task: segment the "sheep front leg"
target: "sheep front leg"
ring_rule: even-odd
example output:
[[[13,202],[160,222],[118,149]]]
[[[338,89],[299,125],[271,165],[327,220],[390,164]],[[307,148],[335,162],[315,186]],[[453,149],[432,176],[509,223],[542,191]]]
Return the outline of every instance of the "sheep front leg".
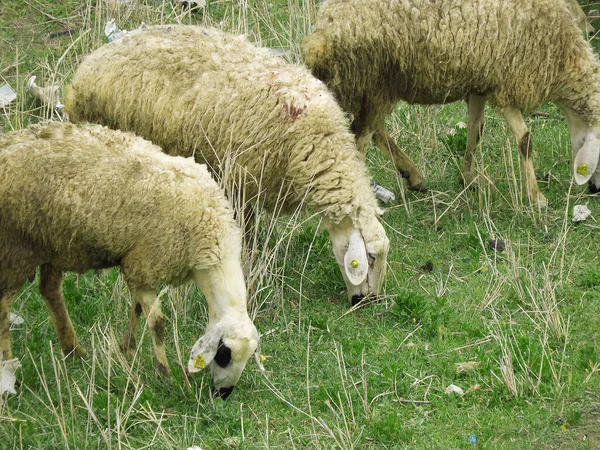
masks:
[[[73,355],[79,357],[85,357],[85,352],[81,347],[79,343],[65,304],[62,289],[62,272],[51,266],[46,264],[41,266],[40,271],[40,280],[39,289],[49,309],[51,319],[57,334],[60,345],[64,354],[68,356]]]
[[[134,300],[133,311],[133,315],[137,314],[137,308],[136,303],[140,304],[146,319],[152,340],[159,372],[165,376],[169,376],[169,368],[166,356],[164,341],[164,328],[163,323],[164,317],[155,290],[150,288],[133,288],[129,286]],[[126,336],[132,327],[137,329],[137,324],[134,323],[135,319],[130,317],[129,327]]]
[[[12,355],[10,335],[10,311],[15,292],[0,291],[0,361],[4,361],[12,359]]]
[[[460,175],[460,180],[463,186],[473,186],[476,177],[473,165],[474,161],[474,151],[482,135],[484,124],[484,110],[486,100],[484,96],[474,95],[470,95],[467,101],[468,105],[467,143],[463,164]]]
[[[403,178],[407,181],[408,189],[424,193],[427,189],[424,180],[412,159],[405,154],[395,143],[385,129],[385,126],[382,122],[377,128],[373,137],[375,145],[393,162],[396,168]]]
[[[532,150],[530,135],[529,131],[524,121],[520,110],[512,107],[504,107],[503,114],[510,128],[516,139],[519,150],[524,189],[528,198],[531,203],[536,205],[541,209],[547,207],[548,201],[539,189],[536,178],[531,156]]]

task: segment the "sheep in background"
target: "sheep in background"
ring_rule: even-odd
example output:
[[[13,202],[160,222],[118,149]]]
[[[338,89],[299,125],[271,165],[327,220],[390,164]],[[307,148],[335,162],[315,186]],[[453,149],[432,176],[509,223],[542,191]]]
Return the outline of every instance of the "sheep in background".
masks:
[[[489,102],[501,110],[518,143],[525,191],[530,201],[542,207],[548,203],[538,187],[531,158],[532,147],[529,133],[521,112],[528,111],[548,102],[555,102],[566,114],[575,158],[574,170],[576,183],[582,184],[591,179],[591,189],[600,189],[600,172],[596,172],[600,147],[600,64],[567,12],[564,0],[488,0],[464,1],[442,0],[435,2],[421,0],[329,0],[321,6],[314,32],[302,42],[304,60],[315,76],[325,81],[345,110],[353,115],[352,128],[363,148],[372,136],[379,148],[389,149],[398,170],[413,170],[385,130],[384,120],[399,100],[421,104],[441,104],[466,99],[468,104],[468,138],[461,178],[466,186],[474,181],[473,153],[482,132],[485,101]]]
[[[85,58],[76,73],[66,95],[66,108],[72,120],[89,120],[136,133],[158,144],[168,153],[195,157],[198,162],[206,162],[218,176],[229,167],[244,184],[240,188],[248,202],[278,211],[293,212],[301,205],[320,215],[330,234],[334,253],[343,275],[352,304],[356,304],[367,295],[379,293],[385,273],[388,242],[385,232],[378,219],[380,211],[362,160],[344,114],[322,82],[316,79],[302,66],[289,64],[262,48],[257,48],[244,38],[209,28],[173,25],[164,25],[128,33],[124,38],[101,47]]]
[[[133,296],[129,325],[123,341],[125,353],[135,350],[135,335],[139,318],[143,310],[148,324],[159,369],[166,375],[169,371],[165,352],[163,318],[155,290],[160,283],[179,284],[192,279],[206,296],[209,312],[207,331],[193,346],[188,367],[193,372],[209,364],[217,394],[225,398],[230,394],[250,356],[257,350],[259,336],[246,310],[246,289],[240,262],[241,234],[225,197],[205,167],[189,159],[167,156],[156,146],[131,134],[111,130],[97,125],[78,128],[70,124],[51,122],[0,136],[0,307],[0,356],[4,362],[12,357],[9,332],[9,312],[14,296],[23,283],[41,267],[40,290],[48,306],[62,349],[66,354],[82,352],[64,303],[62,292],[62,272],[68,271],[80,272],[119,265]]]

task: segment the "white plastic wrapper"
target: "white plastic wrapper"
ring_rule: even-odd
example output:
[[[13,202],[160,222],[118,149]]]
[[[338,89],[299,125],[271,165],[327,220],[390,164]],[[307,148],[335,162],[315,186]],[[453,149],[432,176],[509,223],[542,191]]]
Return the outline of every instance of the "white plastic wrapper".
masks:
[[[15,372],[21,365],[18,359],[10,359],[12,360],[0,361],[0,396],[6,392],[13,394],[16,394],[15,386],[16,378]]]
[[[589,209],[586,205],[575,205],[573,208],[573,214],[572,221],[575,222],[579,222],[584,221],[591,215],[591,211]]]
[[[9,318],[9,322],[12,324],[16,325],[20,325],[24,323],[24,319],[21,317],[13,313],[10,313]]]
[[[395,201],[395,197],[394,193],[384,188],[383,187],[373,183],[371,183],[371,186],[377,198],[378,199],[384,203],[390,203]]]
[[[17,95],[15,91],[7,84],[5,84],[0,87],[0,108],[3,108],[17,99]]]

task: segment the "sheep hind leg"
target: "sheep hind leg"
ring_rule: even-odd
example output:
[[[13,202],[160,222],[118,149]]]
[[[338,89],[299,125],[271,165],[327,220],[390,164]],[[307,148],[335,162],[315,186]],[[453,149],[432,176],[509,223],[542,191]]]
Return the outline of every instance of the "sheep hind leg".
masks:
[[[10,310],[14,297],[15,291],[4,291],[0,293],[0,362],[12,359],[12,354],[10,334]]]
[[[476,187],[475,182],[476,177],[474,169],[474,151],[480,139],[483,132],[484,122],[484,110],[486,101],[484,96],[474,95],[470,95],[467,101],[468,105],[467,143],[463,164],[460,174],[460,181],[463,186],[468,187]]]
[[[155,290],[148,288],[133,288],[130,286],[134,303],[139,303],[145,316],[152,340],[158,369],[161,374],[165,376],[169,376],[169,368],[166,356],[164,341],[164,335],[165,335],[163,322],[164,318]]]
[[[530,134],[521,114],[520,110],[512,107],[504,107],[503,114],[508,124],[511,131],[515,136],[519,150],[524,190],[531,204],[537,205],[538,209],[545,209],[548,205],[548,201],[539,189],[536,178],[531,156],[532,152],[532,148]]]
[[[408,189],[424,193],[427,189],[423,178],[411,158],[406,155],[395,143],[385,129],[384,123],[377,127],[373,137],[375,145],[393,162],[396,168],[403,178],[407,181]]]
[[[65,304],[62,289],[62,272],[51,266],[46,264],[41,266],[40,273],[40,282],[39,289],[50,311],[51,320],[55,328],[61,348],[65,355],[70,356],[85,357],[85,352],[81,347],[79,343]]]

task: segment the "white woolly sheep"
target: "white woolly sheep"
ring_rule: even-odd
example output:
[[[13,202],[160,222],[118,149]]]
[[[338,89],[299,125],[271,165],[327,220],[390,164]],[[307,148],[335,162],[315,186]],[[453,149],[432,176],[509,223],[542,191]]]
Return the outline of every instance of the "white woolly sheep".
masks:
[[[50,122],[0,136],[0,300],[0,354],[4,362],[12,357],[9,332],[9,312],[14,295],[27,278],[34,276],[37,267],[41,267],[40,290],[49,307],[62,349],[66,353],[83,354],[62,297],[62,272],[68,271],[80,272],[119,265],[134,298],[129,323],[122,345],[126,353],[135,350],[135,336],[140,314],[144,312],[149,328],[159,369],[166,374],[169,370],[165,352],[163,318],[155,290],[160,283],[179,284],[192,279],[208,299],[209,319],[206,332],[193,346],[188,367],[192,373],[209,364],[217,396],[227,397],[231,392],[249,358],[257,349],[259,336],[246,310],[246,290],[240,261],[241,233],[226,199],[206,168],[190,159],[165,155],[153,144],[131,134],[107,129],[98,125],[78,128],[74,125]]]
[[[467,146],[461,177],[466,185],[474,182],[473,153],[482,132],[486,100],[500,109],[517,141],[520,152],[525,193],[531,201],[545,207],[547,200],[539,189],[531,160],[530,134],[521,114],[548,102],[555,102],[566,114],[575,156],[575,179],[580,185],[591,179],[592,189],[600,189],[600,171],[596,171],[600,148],[600,65],[567,11],[564,0],[486,0],[468,1],[442,0],[435,2],[423,0],[329,0],[321,6],[314,32],[304,40],[302,45],[305,62],[316,76],[325,81],[345,110],[353,115],[352,128],[363,150],[372,136],[380,149],[391,154],[398,170],[410,172],[409,180],[419,180],[420,176],[386,132],[384,120],[399,100],[421,104],[438,104],[467,99],[469,113]]]
[[[134,132],[160,145],[168,153],[196,157],[197,162],[206,162],[217,174],[228,167],[239,169],[246,200],[280,211],[295,211],[301,204],[322,216],[324,228],[329,230],[334,252],[347,286],[349,298],[355,304],[366,296],[379,293],[385,273],[388,240],[378,218],[380,212],[365,169],[344,114],[322,82],[314,78],[304,66],[288,64],[268,51],[250,44],[246,38],[203,27],[164,25],[136,31],[98,49],[84,59],[67,90],[66,108],[72,120],[87,120]]]

